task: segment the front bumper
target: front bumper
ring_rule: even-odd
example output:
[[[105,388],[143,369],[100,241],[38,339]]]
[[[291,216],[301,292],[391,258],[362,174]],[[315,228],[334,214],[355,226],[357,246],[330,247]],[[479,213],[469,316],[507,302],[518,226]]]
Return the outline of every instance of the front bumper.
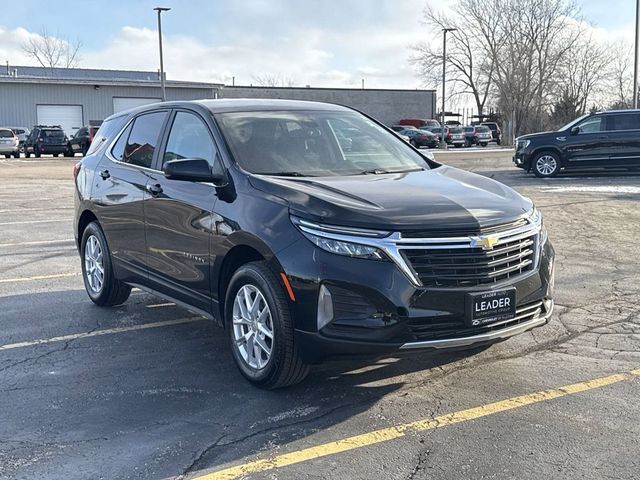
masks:
[[[278,254],[278,258],[292,285],[297,300],[291,304],[298,347],[304,361],[311,364],[319,363],[328,358],[358,356],[381,356],[401,351],[455,349],[463,349],[497,342],[545,324],[551,315],[553,308],[553,266],[555,253],[549,240],[542,248],[538,265],[534,270],[505,281],[480,287],[452,288],[433,288],[417,287],[391,262],[357,259],[331,254],[317,248],[304,238]],[[515,287],[517,312],[515,318],[479,327],[470,327],[465,320],[467,313],[465,304],[468,293],[505,289]],[[333,321],[318,331],[317,325],[318,295],[321,284],[326,286],[331,290],[336,314]]]
[[[530,170],[531,164],[531,155],[527,149],[523,149],[515,152],[512,158],[514,165],[519,168],[526,170]]]

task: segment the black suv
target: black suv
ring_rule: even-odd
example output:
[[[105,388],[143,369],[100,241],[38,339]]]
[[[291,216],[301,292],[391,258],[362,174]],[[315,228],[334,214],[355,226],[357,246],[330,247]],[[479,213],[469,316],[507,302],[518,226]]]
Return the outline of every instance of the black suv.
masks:
[[[580,117],[554,132],[545,132],[521,136],[517,139],[513,161],[517,167],[530,171],[539,177],[555,177],[561,170],[578,169],[627,169],[634,170],[640,168],[640,143],[637,139],[640,135],[640,110],[621,110],[588,114]]]
[[[115,115],[104,121],[85,158],[75,167],[75,230],[86,291],[93,302],[102,306],[123,304],[135,285],[218,321],[225,328],[233,358],[244,376],[259,387],[276,388],[303,380],[309,365],[337,355],[387,355],[393,352],[466,348],[489,344],[545,324],[552,310],[554,252],[541,219],[531,200],[494,180],[436,163],[371,118],[345,107],[312,102],[231,99],[153,104]]]
[[[99,127],[95,126],[84,126],[77,131],[68,141],[68,153],[73,157],[76,153],[80,153],[84,156],[87,152]]]
[[[48,126],[36,125],[31,131],[24,144],[24,151],[27,158],[33,153],[35,157],[41,157],[42,154],[52,154],[57,157],[60,153],[69,156],[68,139],[63,130],[60,126]]]

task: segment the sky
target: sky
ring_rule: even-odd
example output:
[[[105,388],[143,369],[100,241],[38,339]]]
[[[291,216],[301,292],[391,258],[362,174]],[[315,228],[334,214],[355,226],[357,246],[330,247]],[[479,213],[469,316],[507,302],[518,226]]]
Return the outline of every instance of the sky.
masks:
[[[324,87],[360,87],[362,77],[367,88],[420,88],[425,86],[411,62],[411,46],[421,41],[440,41],[440,32],[432,32],[422,23],[424,6],[429,3],[435,7],[455,8],[455,0],[233,0],[146,0],[70,1],[0,0],[0,64],[33,65],[34,61],[26,58],[20,46],[26,39],[46,28],[49,34],[82,42],[80,67],[154,71],[158,69],[158,42],[155,6],[167,6],[172,10],[163,14],[163,26],[165,70],[169,79],[230,83],[233,76],[237,85],[257,84],[256,77],[268,75],[291,81],[294,85]],[[583,0],[578,2],[587,21],[591,22],[603,38],[633,40],[635,5],[634,0]]]

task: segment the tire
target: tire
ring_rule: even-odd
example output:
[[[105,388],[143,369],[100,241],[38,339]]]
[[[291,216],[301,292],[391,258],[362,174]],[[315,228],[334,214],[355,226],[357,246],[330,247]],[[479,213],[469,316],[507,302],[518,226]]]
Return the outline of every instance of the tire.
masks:
[[[90,298],[96,305],[103,306],[113,306],[123,304],[128,298],[131,291],[131,287],[115,278],[113,271],[111,257],[107,242],[103,232],[101,228],[97,222],[91,222],[87,226],[82,234],[81,247],[80,253],[83,279],[86,291]],[[87,261],[87,254],[101,264],[103,270],[102,275],[102,282],[99,287],[95,281],[89,278],[88,271],[91,261]],[[95,249],[95,241],[99,247],[99,254]]]
[[[64,152],[64,156],[67,157],[73,157],[75,156],[73,150],[70,148],[69,148]]]
[[[20,153],[18,150],[16,153],[15,151],[13,155],[15,159],[21,158],[20,157]]]
[[[242,375],[255,386],[266,389],[273,389],[285,387],[301,382],[308,374],[309,368],[302,361],[294,341],[294,329],[287,298],[280,282],[264,260],[243,265],[236,271],[230,281],[225,300],[225,326],[234,360]],[[245,309],[242,314],[242,300],[248,297],[250,302],[258,301],[256,313],[252,314]],[[261,322],[253,316],[263,317],[259,313],[261,304],[263,313],[268,306],[267,317]],[[270,353],[254,341],[259,337],[262,344],[269,349]],[[242,342],[235,341],[248,335],[250,337]],[[245,318],[254,319],[247,321],[237,322]],[[256,343],[260,352],[256,356]],[[271,334],[270,342],[268,338],[269,330]]]
[[[466,148],[470,148],[472,145],[472,143],[470,141],[466,140],[465,143],[464,147]]]
[[[27,149],[25,146],[24,150],[25,158],[30,158],[31,154]]]
[[[560,163],[557,154],[550,152],[542,152],[534,158],[532,167],[535,175],[540,178],[549,178],[557,176],[560,170]]]
[[[5,158],[9,159],[11,158],[11,154],[4,154]]]
[[[416,141],[414,140],[410,140],[410,144],[415,148],[419,148]]]
[[[82,146],[82,156],[85,157],[88,151],[89,147],[88,143]]]
[[[497,138],[496,143],[499,147],[501,145],[501,141],[502,140],[498,139]]]
[[[488,143],[484,142],[483,142],[479,144],[481,145],[479,146],[483,147],[487,147]]]
[[[60,155],[58,153],[54,153],[53,155],[54,157],[58,157]]]
[[[454,144],[454,147],[456,148],[460,148],[464,145],[460,144]]]
[[[41,153],[39,147],[35,146],[37,147],[34,147],[34,155],[36,158],[40,158],[41,157]]]

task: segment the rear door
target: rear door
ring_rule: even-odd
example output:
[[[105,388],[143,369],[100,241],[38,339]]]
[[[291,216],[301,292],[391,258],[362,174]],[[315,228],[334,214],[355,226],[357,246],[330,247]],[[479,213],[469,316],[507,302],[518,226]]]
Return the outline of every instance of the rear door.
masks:
[[[205,159],[213,166],[217,158],[217,149],[208,125],[198,113],[188,110],[176,110],[172,115],[155,171],[150,174],[146,185],[151,197],[145,204],[145,221],[149,275],[153,288],[176,300],[186,303],[208,313],[212,311],[210,276],[211,262],[210,246],[212,229],[215,224],[213,211],[217,198],[213,184],[167,179],[160,170],[165,162],[178,159]]]
[[[606,115],[608,119],[607,127],[608,133],[611,139],[611,155],[607,166],[614,167],[631,167],[640,165],[640,113],[636,112],[620,113]]]
[[[144,202],[149,196],[146,187],[152,173],[151,169],[162,132],[169,114],[166,109],[142,114],[131,120],[108,152],[107,157],[99,164],[94,182],[95,202],[98,216],[104,229],[113,258],[117,277],[124,281],[147,284],[147,254],[144,224]]]
[[[612,146],[609,134],[606,130],[606,116],[602,115],[596,115],[587,118],[580,123],[576,127],[575,133],[571,133],[565,136],[559,136],[558,139],[563,150],[565,162],[563,167],[576,169],[585,168],[597,168],[604,167],[608,164]]]

